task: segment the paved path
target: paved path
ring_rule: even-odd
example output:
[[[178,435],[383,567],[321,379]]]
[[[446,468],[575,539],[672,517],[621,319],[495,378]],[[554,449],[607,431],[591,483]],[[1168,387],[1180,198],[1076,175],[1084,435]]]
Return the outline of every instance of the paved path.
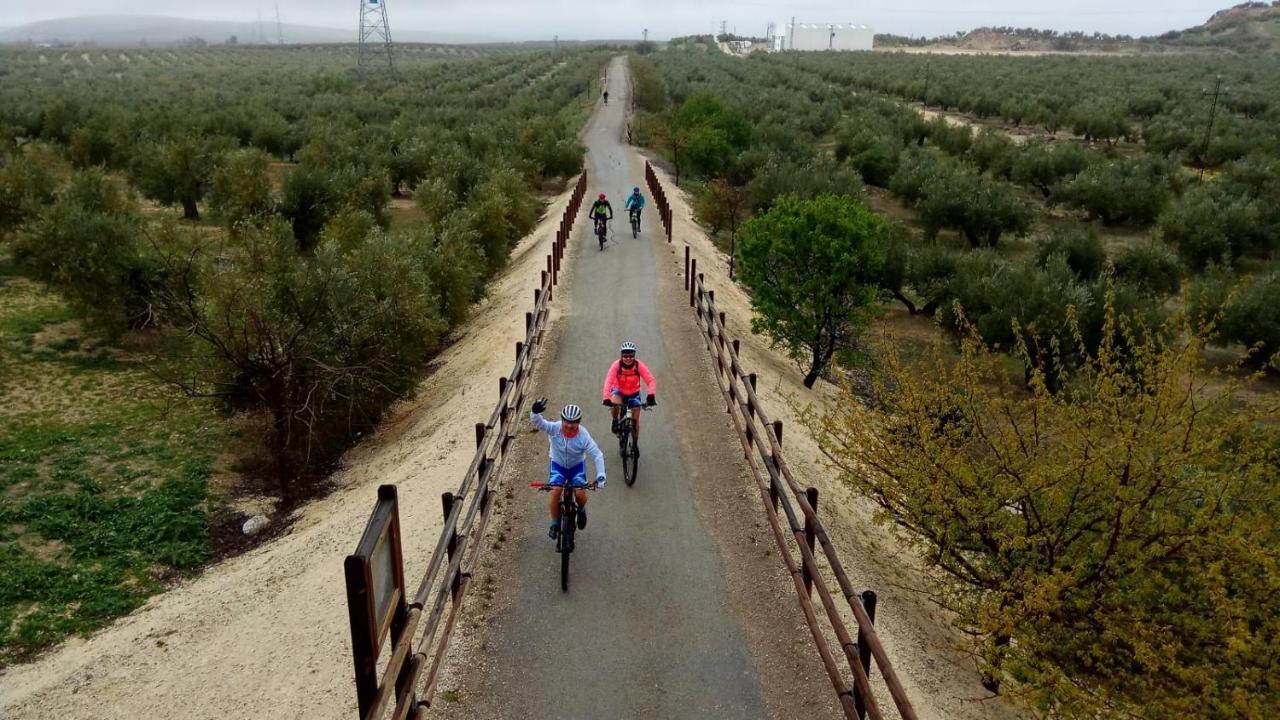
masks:
[[[568,594],[559,589],[558,558],[546,533],[545,495],[528,490],[524,471],[516,477],[515,501],[522,506],[522,524],[512,531],[508,572],[515,578],[513,598],[493,619],[486,664],[491,673],[482,695],[471,694],[465,704],[480,717],[581,718],[740,718],[765,716],[761,687],[740,622],[729,612],[721,561],[709,533],[699,518],[690,485],[691,448],[672,436],[667,404],[643,415],[640,476],[633,488],[623,484],[616,442],[609,432],[608,411],[599,405],[603,376],[623,339],[634,340],[659,383],[658,401],[678,399],[658,315],[658,263],[652,237],[662,233],[655,212],[646,212],[640,240],[633,239],[620,203],[633,186],[643,184],[643,165],[632,161],[619,138],[624,119],[626,64],[618,59],[608,69],[612,103],[598,111],[586,132],[590,199],[605,191],[614,205],[616,239],[598,251],[588,222],[581,220],[573,237],[571,276],[556,304],[569,309],[560,320],[558,342],[543,358],[541,381],[530,393],[549,397],[549,416],[568,401],[584,406],[584,423],[605,449],[610,480],[606,490],[590,495],[588,530],[579,534]],[[545,457],[546,441],[541,435],[520,439],[537,445],[532,455]]]

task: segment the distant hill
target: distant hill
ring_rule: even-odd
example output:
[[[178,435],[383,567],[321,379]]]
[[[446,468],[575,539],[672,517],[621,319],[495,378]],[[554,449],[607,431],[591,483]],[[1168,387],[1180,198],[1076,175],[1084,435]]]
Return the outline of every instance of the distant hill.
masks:
[[[1181,31],[1172,31],[1154,39],[1167,44],[1188,47],[1217,47],[1245,52],[1280,52],[1280,0],[1269,4],[1262,2],[1250,2],[1217,12],[1205,24]]]
[[[105,16],[83,16],[41,21],[17,27],[0,30],[0,44],[28,43],[41,44],[92,44],[100,46],[175,45],[188,43],[194,37],[210,44],[222,44],[234,36],[239,44],[276,43],[276,23],[210,21],[158,16],[109,15]],[[356,28],[342,29],[290,24],[282,24],[283,42],[293,44],[356,42]],[[465,44],[472,43],[495,42],[495,38],[473,35],[405,30],[394,33],[394,39],[401,42]]]
[[[1280,0],[1270,2],[1248,2],[1216,13],[1205,23],[1192,28],[1167,32],[1158,36],[1135,38],[1130,36],[1006,27],[983,27],[967,32],[933,38],[912,38],[894,35],[876,35],[877,49],[910,48],[951,49],[970,52],[1143,52],[1197,49],[1251,53],[1280,52]]]

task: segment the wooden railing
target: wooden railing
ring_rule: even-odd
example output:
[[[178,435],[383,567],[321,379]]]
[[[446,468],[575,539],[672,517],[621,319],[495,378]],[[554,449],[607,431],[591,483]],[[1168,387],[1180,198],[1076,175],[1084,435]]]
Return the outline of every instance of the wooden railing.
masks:
[[[874,592],[855,590],[817,513],[818,491],[796,482],[783,453],[781,421],[772,421],[756,394],[757,375],[745,371],[740,360],[739,341],[727,336],[724,313],[717,310],[714,291],[708,289],[687,244],[685,248],[685,286],[700,330],[715,365],[717,383],[761,497],[763,509],[782,558],[794,584],[799,604],[817,651],[847,718],[884,718],[884,714],[869,682],[873,670],[878,670],[901,719],[914,720],[917,716],[874,628],[877,600]],[[646,162],[646,177],[670,239],[672,214],[669,203],[655,172]],[[851,612],[857,632],[850,634],[844,615]],[[844,660],[839,661],[831,646],[834,636]],[[832,595],[831,580],[843,598],[843,605]],[[818,565],[818,551],[826,559],[825,567]],[[816,589],[818,604],[812,601]]]
[[[496,484],[510,452],[532,367],[544,340],[550,303],[559,278],[561,261],[587,188],[586,171],[580,176],[563,215],[538,288],[534,289],[533,310],[525,314],[525,339],[515,344],[515,363],[510,375],[499,379],[498,401],[486,422],[475,424],[477,449],[457,491],[442,495],[444,525],[425,573],[412,597],[405,592],[399,535],[398,495],[395,486],[380,486],[378,502],[354,554],[346,558],[345,565],[359,716],[363,720],[377,720],[387,715],[398,720],[418,717],[432,702],[446,650],[484,546],[481,541],[492,511]],[[388,639],[390,656],[380,676],[378,672],[380,656]]]

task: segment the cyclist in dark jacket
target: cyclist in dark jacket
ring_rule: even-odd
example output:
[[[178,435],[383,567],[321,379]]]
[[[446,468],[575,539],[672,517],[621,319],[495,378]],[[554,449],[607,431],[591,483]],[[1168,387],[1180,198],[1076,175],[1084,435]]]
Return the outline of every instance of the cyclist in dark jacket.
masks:
[[[595,225],[595,233],[600,240],[600,249],[603,251],[605,230],[604,224],[613,219],[613,210],[604,193],[601,193],[591,207],[589,211],[589,215],[592,219]]]

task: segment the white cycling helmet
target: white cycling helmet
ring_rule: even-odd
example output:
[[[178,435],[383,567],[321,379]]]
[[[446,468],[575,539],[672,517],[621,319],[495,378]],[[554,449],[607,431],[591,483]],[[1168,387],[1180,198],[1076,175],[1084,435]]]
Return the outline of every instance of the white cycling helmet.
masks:
[[[621,344],[620,353],[626,352],[630,352],[635,353],[637,350],[636,344],[630,341],[626,341]]]
[[[575,404],[569,404],[564,407],[560,418],[564,421],[576,422],[581,420],[582,414],[581,408]]]

